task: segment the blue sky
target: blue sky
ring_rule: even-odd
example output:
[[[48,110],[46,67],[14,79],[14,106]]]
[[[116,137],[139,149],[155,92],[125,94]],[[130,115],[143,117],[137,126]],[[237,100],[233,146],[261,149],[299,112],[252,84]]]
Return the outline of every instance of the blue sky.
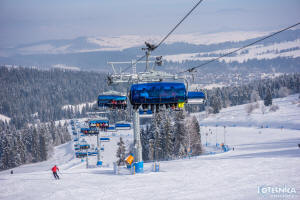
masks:
[[[5,46],[54,39],[70,39],[82,36],[115,36],[127,34],[149,35],[158,34],[163,35],[167,33],[185,14],[198,0],[0,0],[0,48]],[[195,11],[175,33],[184,33],[199,32],[206,33],[239,30],[249,30],[254,31],[275,30],[296,23],[300,21],[300,0],[204,0]]]

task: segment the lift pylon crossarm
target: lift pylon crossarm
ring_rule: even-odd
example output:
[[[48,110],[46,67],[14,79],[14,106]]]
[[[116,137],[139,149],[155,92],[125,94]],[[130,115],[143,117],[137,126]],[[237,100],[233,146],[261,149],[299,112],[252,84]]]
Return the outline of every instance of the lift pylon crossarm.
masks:
[[[114,74],[110,76],[112,83],[112,84],[123,83],[138,83],[157,82],[161,82],[161,81],[166,79],[171,80],[182,80],[186,79],[187,76],[185,75],[171,74],[166,72],[153,70],[146,72],[142,72],[135,74]]]
[[[155,44],[151,44],[147,42],[145,42],[145,44],[147,48],[142,48],[142,50],[148,50],[146,51],[150,52],[156,49],[157,46],[153,45]]]

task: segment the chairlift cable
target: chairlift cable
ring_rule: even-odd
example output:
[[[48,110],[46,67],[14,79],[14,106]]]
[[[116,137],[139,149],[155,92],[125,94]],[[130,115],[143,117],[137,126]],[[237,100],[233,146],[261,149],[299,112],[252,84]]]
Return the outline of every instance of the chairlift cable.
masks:
[[[201,0],[196,4],[195,5],[176,25],[160,42],[151,49],[151,51],[153,51],[159,47],[172,33],[176,30],[187,17],[199,6],[199,4],[203,2],[203,0]],[[146,57],[146,53],[145,55],[141,57],[136,61],[132,64],[135,65],[140,61]],[[130,68],[132,67],[130,66],[121,71],[121,73],[122,73],[126,71]]]
[[[186,18],[197,8],[200,3],[202,3],[203,0],[201,0],[187,13],[175,27],[164,37],[158,45],[157,44],[153,50],[157,49],[169,36],[173,33]]]
[[[222,55],[218,57],[208,61],[195,67],[193,67],[184,71],[183,71],[179,73],[192,72],[196,69],[206,65],[220,59],[221,58],[225,57],[236,52],[246,48],[260,42],[264,40],[274,36],[278,34],[294,27],[299,25],[300,23],[299,21],[298,23],[297,23],[286,28],[280,30],[269,35],[262,38],[251,43],[241,47],[235,50],[228,53]]]

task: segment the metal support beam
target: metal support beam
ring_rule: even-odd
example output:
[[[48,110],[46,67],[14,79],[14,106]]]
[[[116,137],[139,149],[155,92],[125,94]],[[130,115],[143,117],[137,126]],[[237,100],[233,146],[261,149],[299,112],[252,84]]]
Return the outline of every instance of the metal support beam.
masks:
[[[139,113],[138,109],[133,109],[133,123],[134,135],[134,139],[135,157],[135,161],[138,162],[142,162],[142,148],[140,136],[140,124]]]
[[[97,166],[101,166],[102,165],[101,156],[101,145],[99,135],[100,137],[100,129],[98,128],[99,133],[97,135]]]
[[[88,149],[86,149],[86,168],[90,167],[89,166],[88,159]]]

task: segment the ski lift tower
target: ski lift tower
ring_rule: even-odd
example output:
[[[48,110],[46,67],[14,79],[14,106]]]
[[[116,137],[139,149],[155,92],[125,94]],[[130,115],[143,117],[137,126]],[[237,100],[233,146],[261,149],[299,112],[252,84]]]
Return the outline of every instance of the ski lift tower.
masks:
[[[186,81],[186,76],[180,76],[176,74],[171,74],[166,72],[160,71],[155,71],[155,66],[161,66],[162,62],[162,56],[156,57],[156,61],[149,61],[150,54],[153,49],[152,45],[146,43],[147,48],[142,49],[146,51],[145,53],[146,61],[133,60],[130,62],[110,62],[107,64],[111,64],[114,73],[108,77],[108,84],[112,84],[129,83],[130,85],[139,83],[143,83],[160,82],[165,79],[172,80],[182,80]],[[132,109],[133,122],[134,138],[134,149],[135,165],[135,169],[136,173],[142,173],[143,171],[142,149],[140,133],[140,123],[139,110],[139,108]],[[122,73],[120,70],[120,73],[117,73],[114,64],[131,64],[132,69],[132,73]],[[144,72],[136,73],[136,66],[137,62],[146,64],[146,68]],[[153,63],[155,64],[152,67],[148,64]]]
[[[102,162],[103,163],[101,159],[101,149],[100,136],[101,132],[100,128],[96,126],[97,130],[98,130],[98,134],[96,135],[97,145],[97,161],[96,165],[98,166],[102,166]],[[100,111],[88,112],[87,114],[96,119],[101,120],[99,119],[107,120],[106,115],[107,115],[107,111],[103,110],[98,110]]]

